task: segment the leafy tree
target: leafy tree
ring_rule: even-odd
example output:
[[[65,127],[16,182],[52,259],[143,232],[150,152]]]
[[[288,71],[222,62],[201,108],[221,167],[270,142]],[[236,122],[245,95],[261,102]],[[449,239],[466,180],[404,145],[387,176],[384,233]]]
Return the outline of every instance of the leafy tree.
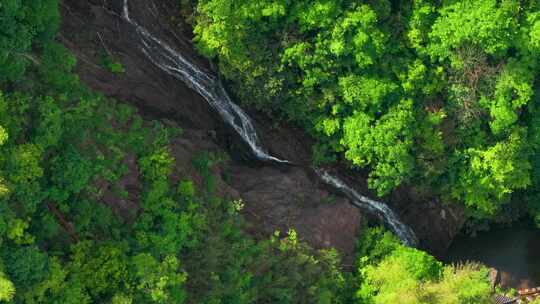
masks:
[[[475,264],[466,264],[459,266],[445,266],[427,253],[411,248],[404,247],[399,241],[380,228],[369,228],[359,243],[359,287],[356,293],[357,303],[427,303],[431,304],[440,303],[491,303],[491,288],[488,280],[487,269]]]
[[[181,130],[141,119],[135,109],[84,88],[72,70],[77,60],[54,39],[60,21],[57,0],[5,0],[0,6],[0,301],[19,303],[288,303],[487,303],[490,291],[485,269],[476,265],[445,266],[423,251],[402,247],[396,238],[381,228],[364,229],[359,245],[357,272],[342,272],[339,253],[331,248],[317,251],[302,242],[294,230],[257,239],[245,232],[241,200],[216,196],[213,166],[227,166],[227,158],[218,152],[203,152],[192,164],[204,181],[197,184],[177,168],[169,140],[181,135]],[[433,186],[433,192],[463,202],[474,217],[493,217],[518,191],[525,190],[531,216],[538,217],[539,134],[537,84],[540,7],[532,1],[367,1],[329,0],[303,1],[201,0],[196,3],[195,41],[202,54],[216,59],[235,96],[282,119],[289,119],[305,128],[317,141],[314,150],[320,160],[346,161],[353,167],[370,167],[369,186],[382,195],[403,183]],[[133,200],[134,216],[126,216],[103,197],[115,188],[119,198]],[[135,199],[123,187],[122,180],[128,173],[142,184]]]
[[[149,299],[153,302],[158,303],[183,303],[186,297],[186,294],[183,285],[187,278],[187,274],[179,270],[179,262],[175,256],[167,256],[160,262],[148,254],[140,254],[133,257],[132,262],[134,270],[134,277],[139,281],[136,287],[144,296],[138,301],[144,301],[144,299]]]
[[[469,149],[463,156],[468,159],[468,166],[461,168],[457,176],[456,187],[453,191],[453,195],[464,200],[467,204],[481,212],[489,214],[495,214],[499,206],[493,202],[504,202],[515,189],[524,189],[531,183],[529,175],[531,168],[528,158],[528,152],[523,150],[524,131],[518,129],[513,132],[506,142],[500,142],[484,151],[473,149]]]
[[[0,301],[5,301],[7,302],[13,299],[16,290],[14,284],[8,279],[4,273],[0,273]]]
[[[224,77],[236,96],[247,105],[254,104],[277,117],[292,120],[306,129],[317,141],[312,149],[315,163],[345,158],[353,167],[367,167],[369,171],[369,186],[382,196],[402,184],[407,184],[424,193],[461,201],[474,217],[493,217],[514,194],[530,186],[530,170],[526,158],[538,148],[525,139],[535,125],[526,118],[534,112],[538,53],[539,5],[533,1],[504,0],[415,1],[403,2],[377,1],[254,1],[207,0],[196,3],[194,31],[196,45],[203,55],[216,59]],[[471,169],[474,163],[481,167],[488,161],[494,162],[492,169]],[[512,151],[505,157],[494,155],[504,150]],[[509,164],[504,170],[502,162]]]
[[[14,0],[7,0],[2,3],[0,10],[0,31],[2,38],[0,42],[0,83],[5,81],[20,80],[29,64],[39,64],[39,60],[32,53],[32,46],[34,42],[45,43],[55,34],[60,21],[58,9],[58,0],[52,0],[24,1]]]
[[[361,166],[371,164],[375,167],[370,176],[370,185],[378,191],[381,196],[399,184],[411,174],[414,167],[414,160],[411,155],[413,136],[408,126],[413,123],[412,102],[405,99],[401,104],[392,109],[372,126],[372,120],[365,114],[360,112],[345,121],[343,143],[347,148],[345,155],[355,164]]]
[[[443,271],[443,275],[439,282],[431,282],[424,287],[423,301],[427,303],[491,303],[491,287],[486,278],[488,275],[488,270],[480,266],[472,264],[454,266],[446,266]]]
[[[94,298],[98,295],[111,292],[109,290],[119,290],[128,279],[128,271],[127,258],[124,253],[125,249],[117,245],[111,245],[105,244],[101,246],[87,242],[79,242],[72,247],[72,251],[71,260],[68,266],[71,276],[71,280],[81,283]]]
[[[429,36],[432,41],[426,49],[429,55],[440,60],[445,59],[450,59],[453,65],[458,66],[463,63],[455,52],[458,48],[469,45],[475,45],[479,47],[486,53],[495,56],[503,56],[512,44],[512,33],[516,32],[519,24],[520,2],[511,0],[499,2],[494,0],[490,0],[472,1],[464,0],[454,2],[442,7],[438,10],[439,16],[432,26]]]
[[[13,283],[22,291],[25,289],[29,289],[35,284],[39,282],[47,276],[47,269],[48,259],[47,255],[42,252],[34,245],[27,245],[25,246],[7,247],[3,245],[1,254],[4,262],[5,271]]]

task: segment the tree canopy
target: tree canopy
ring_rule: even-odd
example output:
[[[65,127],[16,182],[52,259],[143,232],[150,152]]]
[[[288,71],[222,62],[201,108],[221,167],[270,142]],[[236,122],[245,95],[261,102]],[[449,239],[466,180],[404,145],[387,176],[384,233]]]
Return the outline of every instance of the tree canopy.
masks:
[[[534,189],[532,176],[537,174],[534,165],[538,139],[535,115],[538,101],[537,77],[539,48],[540,8],[537,1],[504,0],[412,1],[358,1],[336,0],[298,1],[202,0],[197,2],[194,22],[195,42],[202,54],[217,60],[220,70],[235,93],[243,102],[305,127],[317,141],[314,157],[315,161],[343,160],[353,168],[369,168],[369,186],[382,196],[403,183],[452,201],[461,202],[474,218],[492,218],[498,215],[512,199],[522,200],[527,190]],[[539,207],[532,207],[530,211],[534,217]]]
[[[247,233],[241,210],[244,204],[239,198],[221,197],[215,191],[213,167],[228,162],[222,151],[203,151],[191,162],[203,181],[199,185],[179,168],[170,141],[183,135],[181,128],[142,118],[135,108],[87,89],[72,70],[77,60],[55,37],[60,23],[59,0],[5,0],[0,3],[0,299],[1,303],[111,304],[156,303],[485,303],[491,293],[485,269],[478,265],[448,266],[423,251],[402,246],[394,236],[383,229],[363,227],[353,271],[343,271],[339,253],[334,249],[315,250],[302,241],[293,229],[258,238]],[[282,119],[290,119],[305,127],[317,141],[314,151],[319,161],[345,160],[353,167],[370,167],[369,185],[382,195],[405,183],[432,186],[436,193],[464,203],[472,215],[480,218],[494,216],[516,191],[525,197],[538,198],[540,161],[536,153],[540,140],[536,81],[537,56],[540,49],[540,14],[537,3],[524,1],[428,1],[361,1],[335,0],[298,1],[252,0],[199,0],[196,7],[195,39],[200,52],[218,60],[221,71],[239,98]],[[121,181],[131,173],[140,181],[133,214],[122,214],[106,198],[107,193],[117,203],[132,195]],[[540,200],[530,199],[528,207],[540,223]],[[109,73],[122,73],[121,63],[108,60]]]

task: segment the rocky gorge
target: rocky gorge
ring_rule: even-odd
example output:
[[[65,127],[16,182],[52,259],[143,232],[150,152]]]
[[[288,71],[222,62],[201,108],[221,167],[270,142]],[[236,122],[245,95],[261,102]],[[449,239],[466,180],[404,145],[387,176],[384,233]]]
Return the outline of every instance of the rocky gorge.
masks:
[[[244,211],[251,233],[264,237],[276,230],[296,229],[300,238],[316,248],[336,247],[350,262],[353,255],[356,239],[361,232],[362,223],[372,218],[353,206],[347,197],[324,183],[310,169],[311,139],[295,126],[282,122],[277,123],[264,114],[251,109],[244,109],[253,119],[260,138],[271,154],[299,165],[276,165],[254,161],[236,133],[227,126],[205,100],[183,83],[165,73],[149,62],[139,47],[135,30],[121,18],[122,1],[64,1],[62,5],[63,22],[60,36],[61,42],[78,57],[76,71],[83,83],[107,96],[136,106],[144,117],[180,126],[184,131],[183,135],[174,141],[171,149],[177,160],[179,171],[201,181],[200,177],[192,165],[192,159],[204,151],[224,152],[229,155],[229,161],[212,169],[219,193],[232,198],[241,198],[245,203]],[[382,198],[417,235],[420,247],[437,256],[442,256],[464,223],[463,211],[453,205],[446,205],[436,197],[423,197],[405,185]],[[150,31],[209,73],[217,75],[211,63],[197,56],[191,43],[190,28],[180,18],[176,1],[166,1],[159,4],[152,1],[130,1],[132,14]],[[349,170],[342,164],[328,170],[340,173],[340,177],[362,194],[372,198],[377,196],[368,190],[364,173]],[[98,50],[118,60],[124,68],[124,73],[112,73],[100,64],[102,54]],[[130,195],[124,209],[137,208],[137,195]],[[130,191],[136,191],[138,182],[135,173],[128,180]]]

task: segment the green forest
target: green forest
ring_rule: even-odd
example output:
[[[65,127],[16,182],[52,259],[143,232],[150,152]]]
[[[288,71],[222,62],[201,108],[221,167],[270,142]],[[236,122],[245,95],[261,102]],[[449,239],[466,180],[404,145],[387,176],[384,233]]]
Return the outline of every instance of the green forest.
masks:
[[[291,120],[303,126],[318,142],[313,151],[315,162],[331,162],[344,157],[351,166],[370,169],[369,186],[382,196],[401,184],[415,184],[421,191],[442,196],[447,201],[464,204],[473,218],[494,218],[514,199],[528,202],[528,212],[540,223],[540,202],[538,198],[540,161],[537,155],[539,136],[537,78],[540,47],[540,4],[536,1],[501,0],[455,1],[346,1],[332,0],[300,1],[200,0],[196,9],[194,33],[197,46],[202,54],[218,60],[220,70],[242,100],[283,119]]]
[[[202,188],[177,169],[168,144],[183,134],[180,128],[142,118],[138,109],[123,100],[114,100],[86,87],[73,70],[78,61],[57,39],[61,23],[60,0],[0,0],[0,303],[111,304],[162,303],[346,303],[369,304],[413,303],[470,304],[493,303],[487,267],[474,263],[447,266],[422,250],[405,247],[383,227],[364,227],[358,240],[354,270],[343,270],[339,251],[332,249],[315,250],[301,240],[293,229],[257,238],[246,232],[242,200],[221,197],[215,192],[211,168],[228,157],[202,151],[191,163],[204,179]],[[538,81],[540,46],[540,2],[532,0],[349,1],[343,0],[180,0],[177,15],[193,25],[194,43],[199,53],[216,62],[229,90],[242,105],[263,111],[271,120],[287,121],[302,127],[316,142],[312,149],[314,165],[345,163],[353,170],[368,169],[368,185],[381,197],[404,184],[427,196],[437,196],[447,203],[463,205],[471,221],[534,221],[540,228],[540,89]],[[106,187],[119,200],[131,194],[119,182],[130,171],[128,159],[133,157],[142,183],[138,209],[132,216],[119,216],[104,199]],[[111,73],[124,73],[120,63],[109,62]]]

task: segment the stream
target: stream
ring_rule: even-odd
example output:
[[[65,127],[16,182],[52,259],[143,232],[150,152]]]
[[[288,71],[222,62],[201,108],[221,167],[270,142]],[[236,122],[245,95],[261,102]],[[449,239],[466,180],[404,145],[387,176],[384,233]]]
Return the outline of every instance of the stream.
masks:
[[[206,72],[162,40],[156,37],[134,19],[130,14],[128,0],[124,0],[120,17],[134,28],[139,38],[139,48],[146,58],[162,71],[184,83],[203,97],[220,116],[224,122],[232,128],[247,145],[254,157],[269,164],[292,166],[299,165],[268,153],[261,141],[251,118],[242,108],[232,101],[224,87],[216,76]],[[511,228],[495,228],[487,232],[481,232],[475,238],[460,236],[454,240],[448,252],[446,263],[461,263],[467,261],[476,261],[499,270],[502,287],[526,288],[540,285],[540,230],[527,225],[522,224]],[[339,178],[339,174],[333,174],[322,168],[305,168],[311,170],[324,182],[349,199],[354,206],[380,219],[405,245],[415,247],[419,242],[413,230],[401,221],[396,213],[386,203],[366,197],[355,190],[354,186]]]
[[[232,101],[218,78],[209,75],[163,41],[152,35],[148,30],[138,23],[130,16],[128,0],[124,0],[121,17],[135,28],[140,38],[140,49],[153,64],[166,73],[180,80],[201,95],[226,123],[232,127],[249,147],[255,157],[260,160],[280,164],[292,164],[286,160],[270,155],[262,145],[251,118],[236,104]],[[367,198],[359,193],[336,176],[321,168],[312,168],[319,177],[327,184],[335,188],[349,198],[354,205],[380,218],[388,228],[392,230],[403,243],[408,246],[416,246],[418,242],[417,238],[412,229],[401,221],[395,213],[385,203]]]

